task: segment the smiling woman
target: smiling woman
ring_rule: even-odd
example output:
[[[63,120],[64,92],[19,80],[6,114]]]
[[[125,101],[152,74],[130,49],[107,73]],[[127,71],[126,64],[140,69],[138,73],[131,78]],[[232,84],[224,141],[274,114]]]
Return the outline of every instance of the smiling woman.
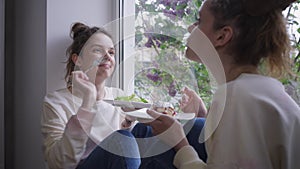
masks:
[[[42,132],[44,140],[44,156],[50,168],[53,169],[78,168],[76,169],[111,168],[119,169],[126,168],[137,168],[141,161],[137,158],[139,154],[135,140],[130,132],[121,125],[125,119],[124,114],[120,107],[115,107],[103,101],[103,99],[112,99],[116,97],[124,95],[123,91],[119,89],[105,86],[105,82],[113,73],[115,66],[115,50],[113,41],[110,35],[104,29],[97,27],[90,27],[82,23],[76,23],[72,26],[70,35],[73,41],[67,50],[68,58],[66,66],[67,72],[66,76],[67,84],[67,88],[48,93],[45,97],[42,118]],[[108,162],[102,159],[110,159]]]

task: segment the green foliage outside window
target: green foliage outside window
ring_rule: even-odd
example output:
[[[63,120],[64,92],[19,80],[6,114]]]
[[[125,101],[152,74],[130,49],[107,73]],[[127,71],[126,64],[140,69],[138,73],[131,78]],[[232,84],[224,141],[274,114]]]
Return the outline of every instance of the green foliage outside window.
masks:
[[[203,99],[206,104],[209,105],[214,89],[214,82],[203,64],[201,64],[187,60],[184,56],[185,47],[186,40],[188,36],[187,27],[193,23],[198,13],[198,10],[202,3],[202,0],[136,0],[136,8],[135,35],[136,49],[141,51],[142,55],[148,55],[146,56],[137,58],[135,66],[136,73],[148,67],[155,67],[171,73],[175,76],[175,79],[181,79],[177,87],[181,87],[185,84],[190,87],[197,90],[196,91]],[[284,79],[282,79],[282,83],[287,86],[287,89],[294,99],[300,104],[300,77],[300,27],[295,14],[298,10],[298,5],[300,4],[300,0],[299,0],[286,10],[286,17],[288,21],[288,28],[291,33],[291,42],[293,46],[293,52],[290,54],[293,61],[293,70],[296,76]],[[191,71],[197,84],[192,83],[190,73]],[[137,85],[142,80],[141,77],[135,79]],[[144,87],[142,86],[136,85],[136,91]]]

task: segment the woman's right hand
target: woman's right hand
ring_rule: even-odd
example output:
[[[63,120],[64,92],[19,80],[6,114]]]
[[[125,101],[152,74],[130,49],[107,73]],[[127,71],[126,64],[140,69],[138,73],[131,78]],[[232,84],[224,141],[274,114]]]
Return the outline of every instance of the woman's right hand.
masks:
[[[154,120],[150,122],[144,123],[147,125],[151,126],[152,128],[153,135],[156,136],[166,144],[172,147],[177,151],[181,149],[183,147],[189,145],[189,143],[184,132],[183,128],[181,123],[171,116],[156,112],[155,110],[148,109],[147,112]]]
[[[183,112],[190,113],[194,113],[199,117],[205,117],[207,113],[207,110],[203,101],[197,94],[195,91],[187,87],[184,87],[183,91],[182,89],[182,98],[180,102],[180,107]]]
[[[81,107],[87,110],[91,110],[91,109],[96,101],[96,95],[97,93],[95,85],[91,82],[89,80],[88,76],[84,73],[81,71],[73,71],[72,73],[73,83],[72,92],[76,95],[82,98],[83,100]]]

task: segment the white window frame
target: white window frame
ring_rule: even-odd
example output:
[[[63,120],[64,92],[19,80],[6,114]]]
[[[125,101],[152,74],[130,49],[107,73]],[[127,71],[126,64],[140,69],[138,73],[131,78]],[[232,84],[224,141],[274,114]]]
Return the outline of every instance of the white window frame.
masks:
[[[126,0],[126,4],[123,0],[119,0],[118,5],[117,3],[118,7],[117,15],[119,19],[120,26],[119,31],[119,35],[120,37],[118,50],[119,56],[118,58],[120,58],[119,63],[120,68],[116,70],[116,73],[119,73],[119,82],[120,82],[118,86],[124,90],[128,95],[134,93],[134,70],[135,56],[134,58],[135,52],[135,0]]]

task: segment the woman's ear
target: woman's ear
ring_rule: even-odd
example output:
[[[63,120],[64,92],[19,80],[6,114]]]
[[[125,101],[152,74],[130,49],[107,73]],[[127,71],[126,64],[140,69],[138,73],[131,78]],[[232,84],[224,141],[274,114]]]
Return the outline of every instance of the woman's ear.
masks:
[[[217,31],[216,32],[215,47],[220,47],[225,45],[231,40],[233,35],[233,31],[231,27],[229,26],[224,26],[224,27]]]
[[[72,60],[75,65],[80,66],[81,62],[79,56],[77,54],[73,53],[72,56]]]

